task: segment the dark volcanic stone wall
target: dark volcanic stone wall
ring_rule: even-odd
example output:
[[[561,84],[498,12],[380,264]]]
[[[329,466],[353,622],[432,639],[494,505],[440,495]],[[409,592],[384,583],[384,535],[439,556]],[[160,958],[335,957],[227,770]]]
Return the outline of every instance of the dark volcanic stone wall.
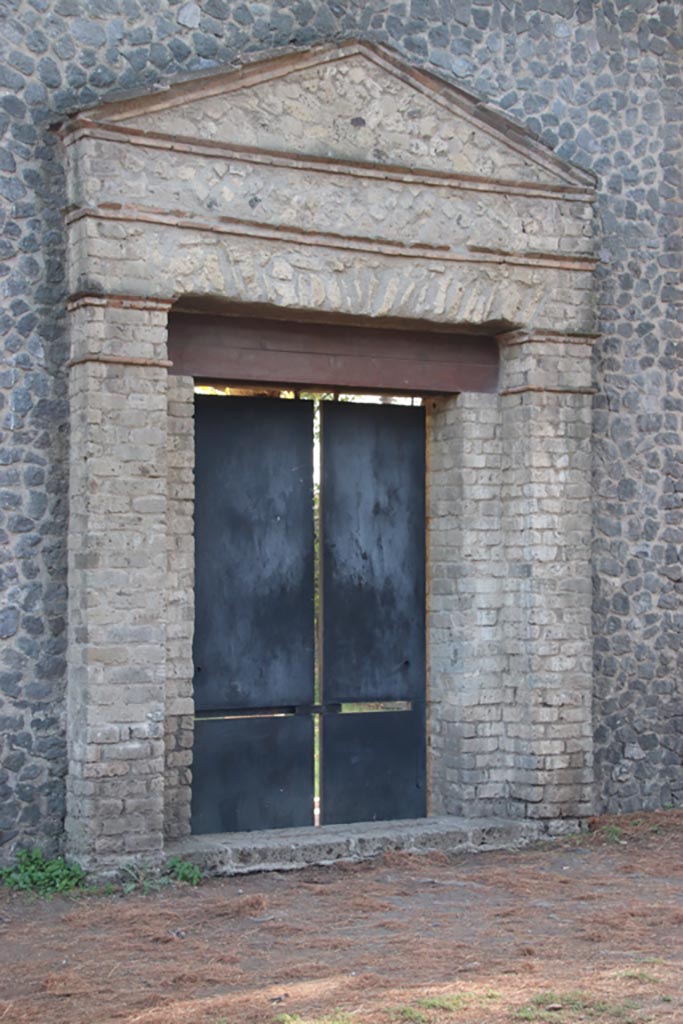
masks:
[[[49,125],[61,116],[124,90],[144,91],[192,70],[228,66],[321,41],[358,37],[392,45],[403,57],[472,91],[537,133],[560,155],[598,174],[601,241],[599,280],[602,336],[595,355],[595,658],[596,810],[662,806],[683,799],[682,594],[683,402],[681,336],[682,319],[683,10],[677,0],[418,0],[404,3],[379,0],[286,0],[282,3],[239,0],[0,0],[0,191],[2,223],[0,261],[2,363],[0,377],[0,837],[8,854],[15,829],[54,850],[59,844],[63,821],[65,642],[65,537],[68,443],[65,392],[63,184],[59,147]]]

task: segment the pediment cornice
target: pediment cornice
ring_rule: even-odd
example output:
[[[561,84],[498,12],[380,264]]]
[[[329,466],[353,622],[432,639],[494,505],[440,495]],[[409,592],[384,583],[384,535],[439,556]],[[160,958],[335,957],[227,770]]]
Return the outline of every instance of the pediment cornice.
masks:
[[[343,167],[355,166],[361,172],[401,170],[425,176],[514,183],[542,189],[593,189],[594,176],[560,159],[535,136],[453,84],[402,62],[392,50],[356,40],[337,45],[324,45],[225,71],[187,78],[161,90],[104,103],[71,119],[62,131],[65,137],[84,132],[111,130],[162,148],[173,143],[216,151],[304,160]]]

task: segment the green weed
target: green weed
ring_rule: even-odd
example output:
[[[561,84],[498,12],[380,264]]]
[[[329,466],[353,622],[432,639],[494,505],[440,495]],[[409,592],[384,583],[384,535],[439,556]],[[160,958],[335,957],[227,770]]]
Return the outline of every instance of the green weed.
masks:
[[[197,866],[177,856],[173,856],[167,862],[166,869],[169,875],[173,880],[194,886],[198,885],[202,878],[202,872]]]
[[[146,896],[158,891],[164,886],[171,883],[171,878],[151,873],[145,866],[131,864],[124,867],[122,873],[125,879],[122,884],[121,890],[124,895],[138,894]]]
[[[18,854],[16,865],[0,870],[0,883],[16,891],[32,892],[47,898],[57,893],[67,893],[83,887],[87,875],[78,864],[69,864],[61,857],[48,859],[37,849],[31,850],[25,849]]]

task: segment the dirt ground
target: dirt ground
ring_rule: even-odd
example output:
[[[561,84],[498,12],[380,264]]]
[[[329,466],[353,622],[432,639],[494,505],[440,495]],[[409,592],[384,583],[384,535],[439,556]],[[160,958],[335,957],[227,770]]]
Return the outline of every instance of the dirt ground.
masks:
[[[519,1021],[614,1024],[683,1024],[683,810],[594,820],[592,833],[519,852],[452,856],[391,854],[370,863],[202,882],[198,888],[173,884],[144,895],[94,895],[46,900],[0,891],[0,1023],[5,1024],[398,1024],[514,1024]]]

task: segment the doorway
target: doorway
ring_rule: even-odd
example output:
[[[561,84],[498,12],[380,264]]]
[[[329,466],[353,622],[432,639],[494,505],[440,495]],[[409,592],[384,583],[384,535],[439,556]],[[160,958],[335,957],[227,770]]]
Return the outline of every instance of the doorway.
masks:
[[[425,636],[425,430],[423,406],[240,396],[197,395],[195,403],[196,472],[194,696],[196,701],[191,829],[195,834],[420,817],[426,815]]]

